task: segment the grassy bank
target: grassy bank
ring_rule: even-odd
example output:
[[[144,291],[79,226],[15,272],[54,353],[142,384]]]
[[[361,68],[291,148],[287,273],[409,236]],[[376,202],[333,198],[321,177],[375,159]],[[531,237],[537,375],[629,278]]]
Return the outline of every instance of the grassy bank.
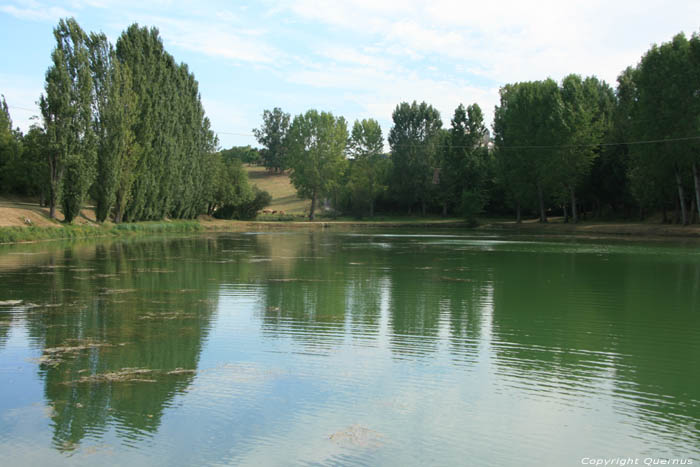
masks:
[[[88,224],[78,225],[60,225],[53,227],[38,227],[34,226],[18,227],[0,227],[0,244],[50,240],[87,238],[92,237],[154,234],[167,233],[177,233],[198,232],[204,230],[204,226],[199,221],[179,221],[145,222],[121,224],[114,224],[92,225]]]
[[[700,225],[690,225],[686,226],[654,223],[636,222],[584,222],[575,224],[555,221],[544,224],[533,221],[520,223],[505,221],[483,221],[477,230],[504,233],[519,233],[533,235],[568,236],[574,237],[607,236],[621,236],[633,238],[665,238],[669,237],[688,238],[700,239]]]

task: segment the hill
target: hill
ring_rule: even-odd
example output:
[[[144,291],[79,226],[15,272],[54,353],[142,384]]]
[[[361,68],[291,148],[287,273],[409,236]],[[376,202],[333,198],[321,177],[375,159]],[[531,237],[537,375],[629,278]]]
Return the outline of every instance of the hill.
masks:
[[[272,204],[265,209],[283,211],[287,214],[303,214],[309,210],[310,206],[310,200],[304,200],[297,197],[296,190],[293,186],[287,174],[270,173],[263,167],[258,166],[244,165],[245,169],[247,170],[250,182],[258,187],[258,188],[269,192],[272,197]]]

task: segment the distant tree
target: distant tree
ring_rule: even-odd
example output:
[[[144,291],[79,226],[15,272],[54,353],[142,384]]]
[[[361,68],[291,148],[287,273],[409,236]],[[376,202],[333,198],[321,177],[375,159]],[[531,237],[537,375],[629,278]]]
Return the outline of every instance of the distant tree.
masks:
[[[347,164],[345,156],[345,150],[348,139],[347,123],[343,117],[334,117],[331,113],[309,110],[305,114],[296,116],[289,129],[289,167],[291,171],[290,178],[300,197],[311,199],[311,206],[308,219],[313,220],[315,215],[315,211],[319,197],[331,194],[338,186]]]
[[[19,156],[20,148],[15,134],[12,129],[12,122],[7,104],[3,94],[0,104],[0,192],[8,192],[12,188],[14,175],[13,169]]]
[[[559,152],[561,159],[558,168],[561,183],[570,198],[572,219],[575,224],[578,220],[578,214],[576,192],[583,181],[589,174],[594,161],[600,153],[600,145],[609,129],[614,99],[613,91],[608,85],[594,77],[589,77],[584,80],[578,75],[571,74],[564,78],[560,89],[563,105],[562,147]]]
[[[262,163],[262,159],[259,150],[248,145],[249,146],[234,146],[229,149],[225,149],[219,152],[227,160],[237,159],[244,163],[257,165]]]
[[[27,133],[23,136],[16,132],[15,134],[21,138],[21,142],[19,156],[15,161],[12,168],[7,173],[12,180],[7,183],[8,188],[14,193],[26,196],[32,196],[39,195],[41,205],[43,205],[47,195],[48,175],[46,160],[46,136],[42,128],[36,125],[32,125]]]
[[[494,118],[494,134],[496,145],[496,155],[501,159],[498,164],[502,171],[500,176],[508,185],[515,202],[519,220],[521,203],[527,196],[530,187],[534,188],[537,200],[540,222],[547,222],[546,207],[546,197],[554,185],[558,161],[557,152],[563,141],[564,130],[563,105],[557,83],[549,78],[545,81],[525,82],[508,85],[502,88],[500,105],[496,107]]]
[[[465,108],[461,103],[455,111],[446,143],[445,158],[439,178],[444,185],[444,195],[445,199],[444,214],[449,204],[458,207],[462,215],[466,215],[471,222],[475,221],[475,216],[483,207],[486,197],[485,188],[489,176],[488,157],[488,150],[486,146],[486,140],[488,133],[483,120],[483,114],[478,104],[473,104]]]
[[[634,104],[635,96],[634,82],[632,76],[633,68],[629,67],[618,76],[618,85],[609,104],[613,108],[609,109],[609,127],[603,138],[606,145],[600,150],[600,154],[593,163],[586,187],[588,197],[600,215],[604,207],[611,212],[628,212],[635,203],[631,197],[628,173],[630,160],[629,153],[629,145],[625,142],[632,140],[632,108]],[[607,101],[612,91],[608,89],[604,94],[608,94]]]
[[[61,200],[66,222],[71,222],[79,213],[86,194],[95,177],[95,141],[92,123],[92,111],[93,83],[89,65],[89,57],[87,43],[87,37],[74,18],[61,19],[53,32],[57,43],[52,55],[52,63],[46,74],[45,94],[39,100],[48,142],[49,189],[49,199],[50,217],[55,217],[55,209],[57,202]],[[68,180],[63,184],[64,171],[68,165],[70,169]],[[64,185],[68,190],[62,195]]]
[[[354,205],[364,205],[368,207],[370,217],[374,216],[376,198],[386,189],[386,158],[383,154],[383,147],[384,143],[381,128],[378,122],[373,119],[363,119],[362,121],[356,120],[353,127],[348,146],[348,152],[353,157],[348,185]]]
[[[257,140],[263,147],[261,153],[263,165],[269,170],[282,171],[288,168],[287,159],[288,148],[287,141],[287,135],[290,125],[290,115],[276,107],[271,111],[265,110],[263,114],[263,123],[259,129],[252,129]]]
[[[421,206],[421,212],[425,216],[430,196],[437,162],[439,137],[442,124],[439,112],[431,106],[423,102],[418,105],[415,101],[411,104],[404,102],[396,107],[392,115],[394,125],[390,130],[388,141],[392,150],[393,173],[392,185],[402,203],[408,206],[410,212],[412,206],[418,201]]]
[[[637,93],[634,114],[635,137],[642,140],[678,139],[696,135],[698,128],[698,102],[700,96],[697,90],[697,74],[694,75],[690,43],[683,34],[678,34],[669,42],[659,46],[655,45],[643,56],[634,75]],[[633,162],[632,173],[638,177],[643,173],[672,174],[668,181],[675,184],[682,225],[689,222],[687,206],[686,189],[696,167],[697,156],[691,144],[673,143],[668,142],[651,147],[638,145],[633,148]],[[637,197],[646,198],[638,189]]]

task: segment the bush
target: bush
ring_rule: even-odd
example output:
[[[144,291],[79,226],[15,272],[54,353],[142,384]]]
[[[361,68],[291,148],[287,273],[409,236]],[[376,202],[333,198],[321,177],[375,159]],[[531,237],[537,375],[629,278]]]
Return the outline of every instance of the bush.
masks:
[[[270,204],[272,199],[271,195],[266,191],[253,187],[253,195],[251,198],[244,200],[238,204],[226,204],[214,213],[214,217],[224,219],[232,219],[247,220],[254,219],[259,211]]]
[[[477,225],[477,215],[483,211],[484,203],[482,194],[478,192],[469,190],[465,190],[462,194],[460,208],[461,213],[469,225],[473,226]]]

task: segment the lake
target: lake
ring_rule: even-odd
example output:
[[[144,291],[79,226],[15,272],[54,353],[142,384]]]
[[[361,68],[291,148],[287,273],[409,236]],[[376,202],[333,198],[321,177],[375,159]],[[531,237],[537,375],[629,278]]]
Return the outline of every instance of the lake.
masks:
[[[9,246],[0,248],[0,458],[5,465],[525,465],[582,465],[599,459],[636,458],[639,464],[664,460],[700,464],[700,251],[699,244],[539,239],[443,231],[433,234],[394,231],[361,234],[349,232],[231,233],[184,237],[134,238]]]

